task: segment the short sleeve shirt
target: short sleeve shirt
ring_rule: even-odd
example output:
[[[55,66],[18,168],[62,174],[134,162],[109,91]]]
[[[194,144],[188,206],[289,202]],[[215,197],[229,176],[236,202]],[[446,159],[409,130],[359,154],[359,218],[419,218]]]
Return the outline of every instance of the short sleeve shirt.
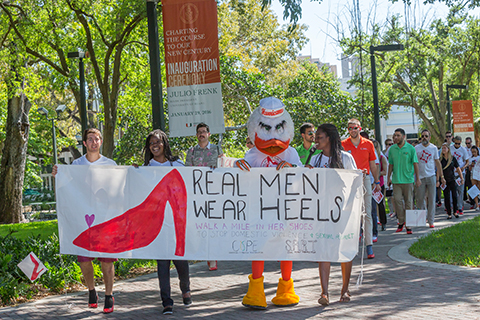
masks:
[[[99,156],[101,157],[97,160],[93,162],[91,162],[86,158],[86,154],[81,157],[76,159],[72,162],[72,165],[113,165],[113,166],[117,165],[115,161],[106,157],[102,155]]]
[[[330,168],[330,157],[328,157],[322,154],[318,155],[316,155],[311,158],[310,164],[315,167],[324,168]],[[342,157],[342,164],[343,162],[344,169],[357,169],[354,158],[348,153],[344,151],[341,151]]]
[[[183,162],[181,160],[171,161],[167,161],[163,163],[157,161],[152,158],[149,162],[148,166],[184,166]]]
[[[450,147],[451,154],[452,154],[456,159],[460,168],[462,168],[465,164],[467,159],[469,159],[468,153],[466,149],[467,148],[465,148],[461,146],[457,149],[454,145]]]
[[[455,169],[459,167],[457,160],[453,157],[452,156],[452,160],[448,166],[447,167],[448,160],[442,157],[441,162],[444,178],[447,182],[451,182],[455,180]]]
[[[187,152],[185,166],[194,166],[213,167],[217,167],[217,162],[218,156],[222,154],[222,150],[219,146],[209,143],[205,148],[201,148],[198,144],[195,146],[190,148]]]
[[[392,184],[405,184],[414,183],[414,163],[418,163],[417,153],[415,149],[412,145],[407,142],[406,141],[402,148],[399,148],[398,143],[391,146],[389,150],[389,163],[393,165],[392,178]]]
[[[310,151],[314,146],[313,142],[312,144],[308,150],[304,148],[303,142],[302,144],[301,144],[295,148],[301,161],[304,166],[310,153]],[[320,154],[321,152],[321,150],[317,150],[312,154],[315,155]]]
[[[422,144],[418,144],[415,148],[418,160],[419,171],[419,175],[420,179],[430,177],[435,175],[435,160],[438,160],[439,158],[437,149],[435,145],[429,143],[426,147]]]
[[[360,137],[360,142],[357,147],[353,144],[350,137],[342,141],[342,145],[345,151],[351,154],[355,161],[356,165],[358,169],[362,170],[366,169],[368,174],[370,173],[370,161],[375,161],[376,155],[373,143],[369,140],[362,137]]]

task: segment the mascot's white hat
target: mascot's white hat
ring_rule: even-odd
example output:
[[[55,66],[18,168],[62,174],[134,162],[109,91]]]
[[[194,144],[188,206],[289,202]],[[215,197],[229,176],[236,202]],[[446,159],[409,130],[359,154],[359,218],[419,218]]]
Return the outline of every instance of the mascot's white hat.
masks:
[[[280,116],[284,113],[285,107],[285,106],[282,101],[277,98],[273,97],[266,97],[268,98],[261,99],[259,103],[259,105],[261,109],[261,114],[266,117],[271,118],[275,118]]]

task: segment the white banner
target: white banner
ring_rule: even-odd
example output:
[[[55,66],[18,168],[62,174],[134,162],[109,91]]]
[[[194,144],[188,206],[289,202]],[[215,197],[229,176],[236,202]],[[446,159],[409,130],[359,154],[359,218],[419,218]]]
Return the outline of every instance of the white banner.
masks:
[[[361,209],[363,198],[363,176],[359,170],[346,170],[290,168],[279,171],[273,168],[252,168],[249,173],[233,168],[220,168],[213,170],[201,167],[179,167],[67,166],[59,165],[56,181],[57,208],[61,253],[95,257],[137,258],[142,259],[233,260],[291,260],[344,262],[352,260],[358,251]]]

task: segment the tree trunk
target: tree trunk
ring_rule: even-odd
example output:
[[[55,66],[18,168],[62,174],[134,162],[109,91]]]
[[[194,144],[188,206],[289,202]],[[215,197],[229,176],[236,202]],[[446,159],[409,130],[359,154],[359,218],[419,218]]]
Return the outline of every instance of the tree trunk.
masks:
[[[102,154],[108,158],[112,158],[115,147],[115,134],[116,118],[113,118],[110,113],[112,108],[117,108],[117,106],[110,103],[106,103],[104,98],[104,120],[103,137]]]
[[[21,94],[8,99],[8,111],[6,127],[6,137],[2,154],[3,153],[0,170],[0,224],[20,223],[23,219],[22,212],[22,191],[23,187],[27,148],[29,133],[29,120],[28,115],[31,105],[26,96]]]

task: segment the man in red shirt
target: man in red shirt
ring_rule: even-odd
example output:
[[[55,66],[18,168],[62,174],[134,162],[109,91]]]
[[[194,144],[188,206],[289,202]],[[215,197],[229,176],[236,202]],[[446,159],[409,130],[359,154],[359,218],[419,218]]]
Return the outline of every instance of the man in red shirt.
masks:
[[[374,190],[380,190],[380,185],[378,173],[378,169],[375,163],[376,155],[373,144],[371,141],[360,136],[361,127],[359,119],[352,119],[348,121],[348,129],[350,137],[342,141],[342,145],[345,151],[351,154],[356,162],[357,168],[364,172],[364,186],[366,190],[364,197],[364,203],[366,211],[366,214],[364,226],[364,234],[367,247],[367,255],[368,259],[373,259],[375,256],[373,252],[372,242],[373,224],[371,213],[372,205],[372,186],[369,174],[371,172],[374,178]]]

